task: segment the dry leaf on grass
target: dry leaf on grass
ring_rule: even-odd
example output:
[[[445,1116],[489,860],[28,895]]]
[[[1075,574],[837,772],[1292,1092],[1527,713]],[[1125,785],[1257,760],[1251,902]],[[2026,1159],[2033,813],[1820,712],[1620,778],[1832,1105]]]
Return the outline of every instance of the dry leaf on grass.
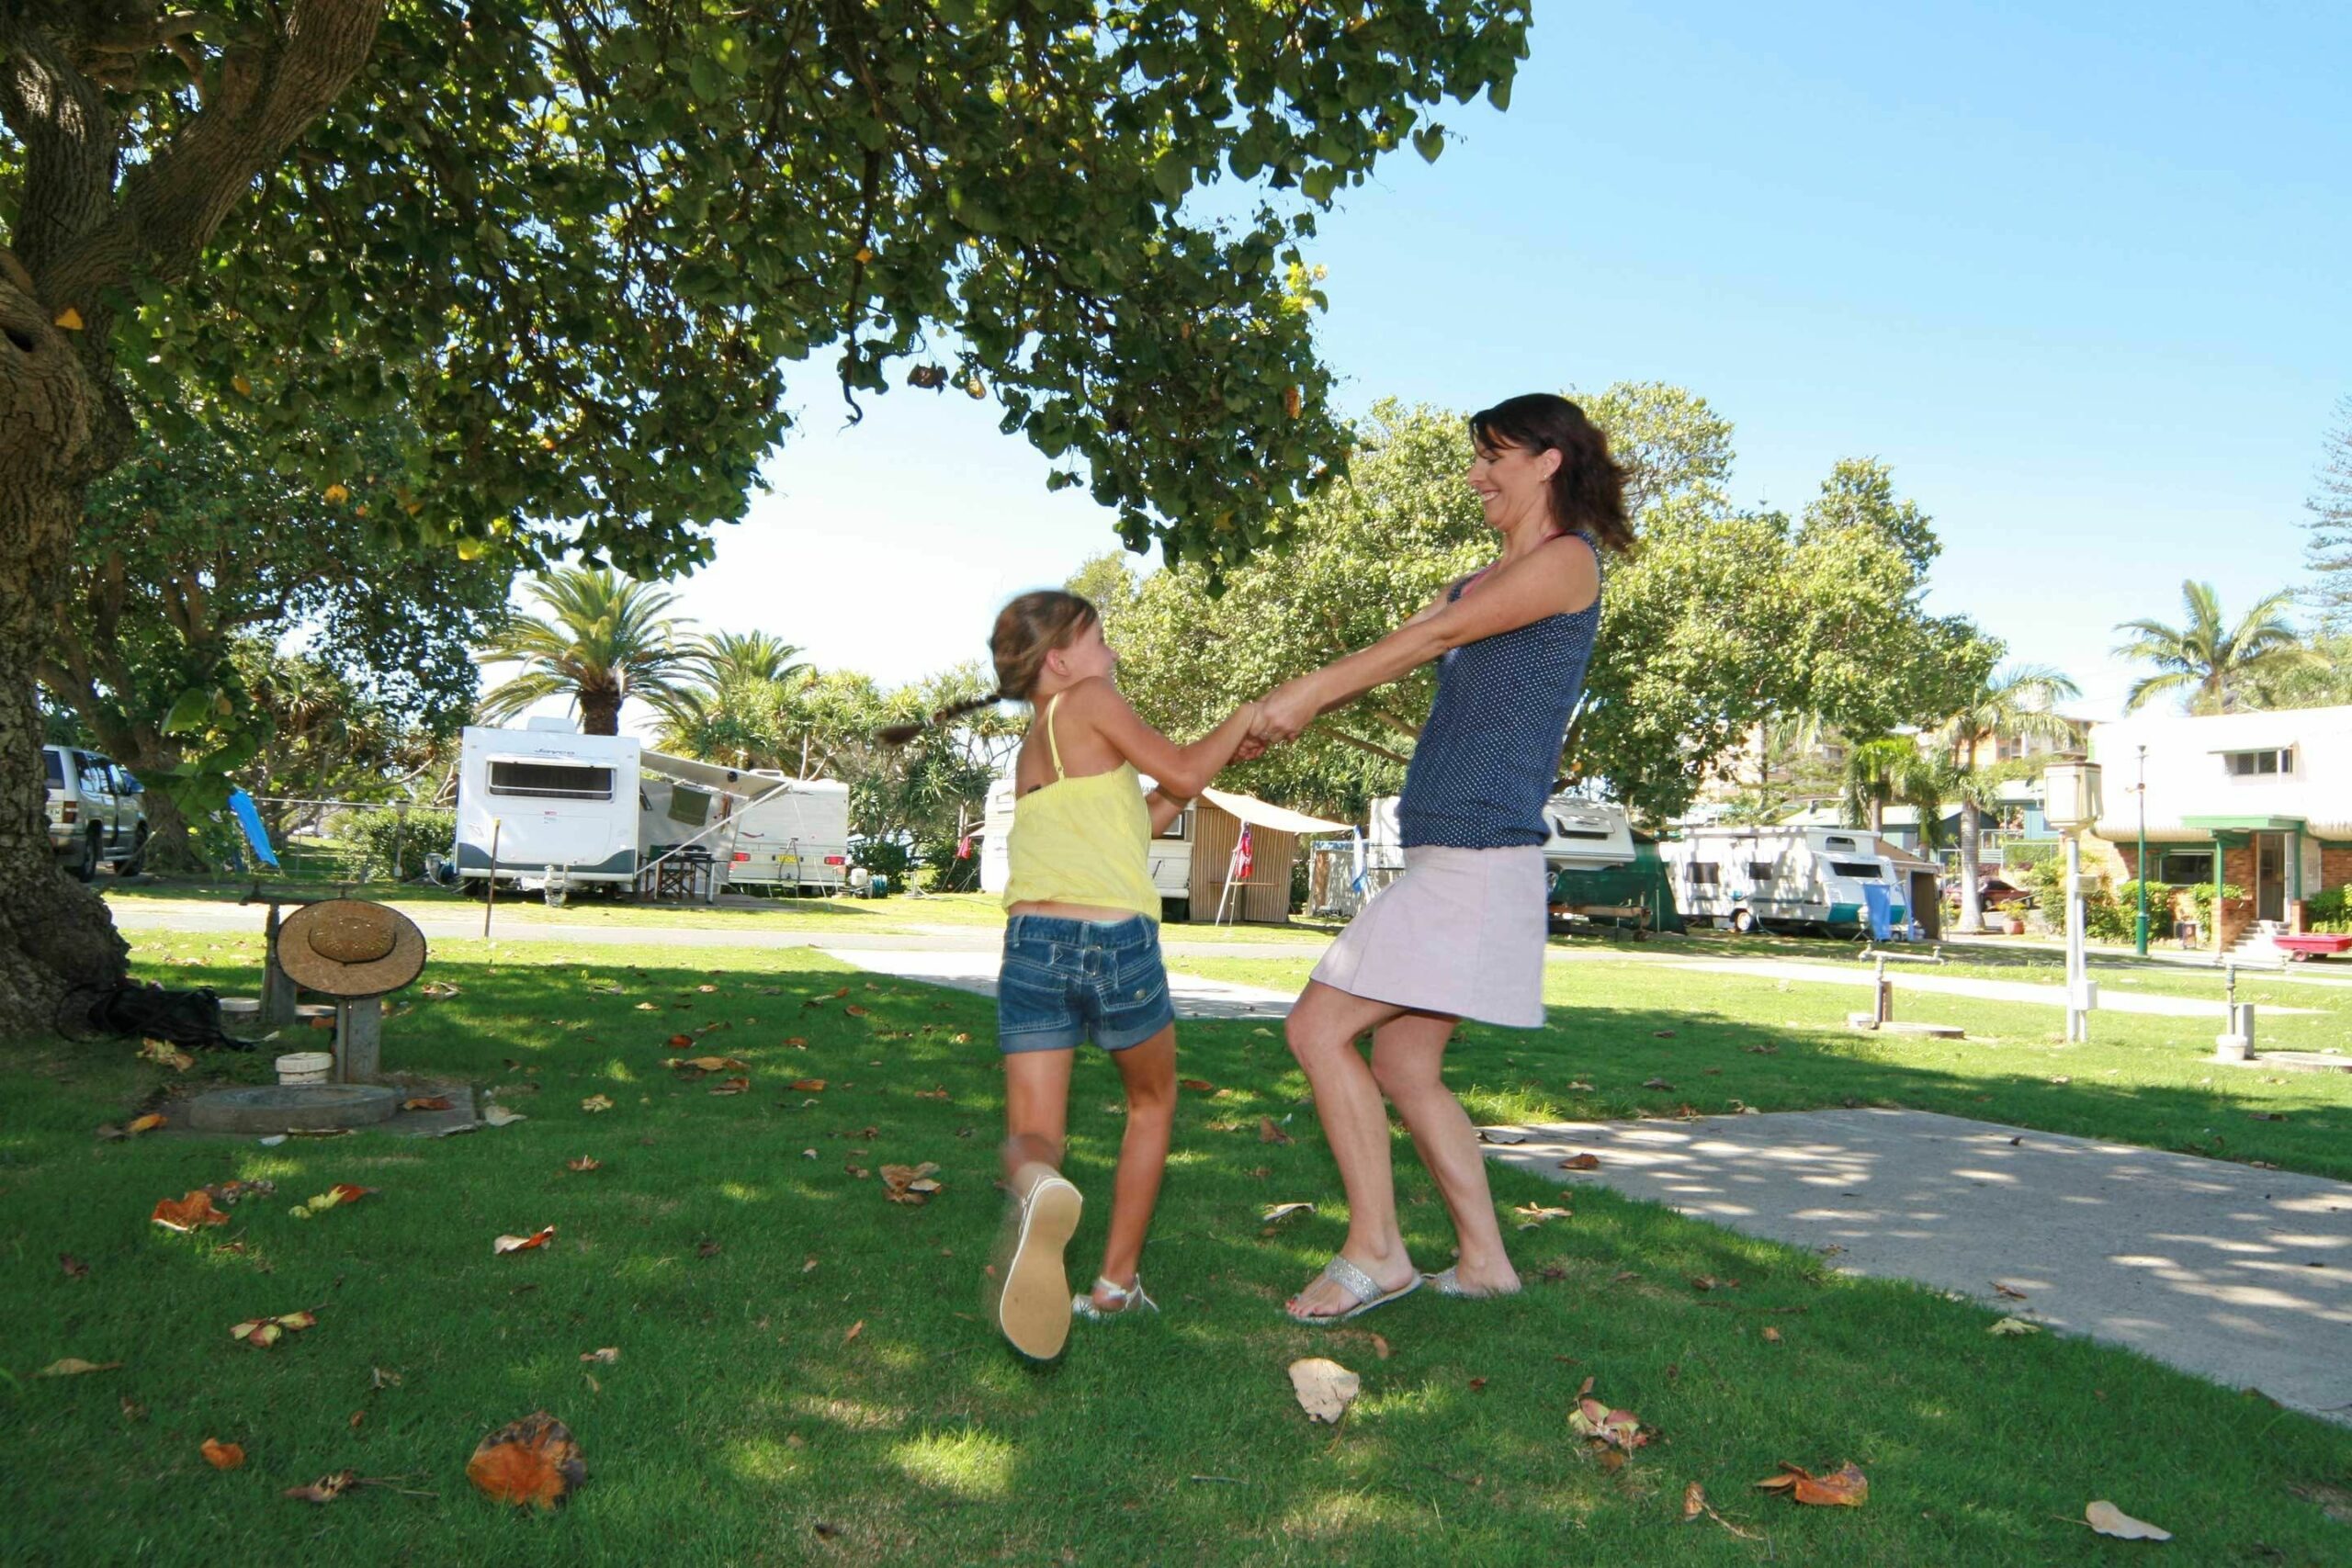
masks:
[[[480,1117],[483,1123],[493,1128],[505,1126],[526,1119],[526,1115],[494,1104],[485,1106]]]
[[[825,1089],[827,1080],[820,1078],[804,1078],[794,1080],[788,1087],[794,1091],[807,1093],[822,1092]]]
[[[918,1166],[883,1165],[878,1168],[886,1187],[886,1197],[892,1202],[919,1205],[942,1190],[942,1184],[931,1177],[939,1168],[935,1163],[926,1161]]]
[[[1639,1417],[1629,1410],[1613,1409],[1589,1394],[1592,1380],[1588,1378],[1569,1413],[1567,1421],[1571,1431],[1597,1448],[1612,1449],[1627,1454],[1650,1442],[1652,1434],[1643,1429]]]
[[[1499,1145],[1514,1145],[1527,1142],[1532,1135],[1523,1130],[1511,1128],[1481,1128],[1476,1130],[1479,1142]]]
[[[865,1325],[865,1320],[861,1319],[854,1323],[844,1334],[842,1343],[846,1344],[854,1341],[861,1335]]]
[[[420,988],[420,995],[428,999],[444,999],[460,994],[460,987],[456,984],[445,981],[434,981]]]
[[[503,1255],[544,1247],[551,1242],[557,1233],[557,1226],[549,1225],[527,1236],[504,1235],[496,1237],[493,1243],[493,1255]]]
[[[175,1232],[191,1233],[200,1227],[228,1224],[229,1216],[214,1207],[211,1193],[199,1190],[187,1193],[182,1199],[159,1201],[150,1216],[153,1222]]]
[[[337,1183],[327,1191],[315,1196],[304,1203],[296,1205],[288,1212],[293,1218],[305,1218],[349,1203],[374,1193],[377,1190],[348,1183]]]
[[[266,1348],[277,1343],[289,1332],[303,1330],[315,1325],[316,1317],[311,1312],[302,1311],[290,1314],[248,1320],[232,1325],[230,1330],[233,1337],[254,1347]]]
[[[144,1039],[138,1052],[138,1058],[171,1067],[176,1071],[184,1073],[194,1066],[194,1057],[162,1040]]]
[[[1276,1123],[1271,1116],[1261,1116],[1260,1140],[1265,1144],[1290,1145],[1293,1141],[1292,1137]]]
[[[479,1489],[497,1501],[549,1509],[562,1505],[586,1479],[586,1468],[574,1439],[561,1422],[541,1410],[483,1438],[467,1463],[467,1475]]]
[[[725,1079],[707,1091],[714,1096],[733,1096],[747,1092],[751,1087],[751,1079],[747,1077],[739,1076]]]
[[[634,1005],[634,1010],[659,1011],[658,1005],[650,1001],[641,1001]]]
[[[167,1126],[167,1119],[161,1114],[150,1113],[140,1116],[130,1122],[123,1129],[125,1137],[135,1137],[142,1134]]]
[[[730,1056],[707,1055],[692,1058],[665,1058],[664,1066],[702,1074],[722,1071],[744,1073],[750,1070],[747,1063]]]
[[[241,1446],[233,1443],[220,1443],[217,1439],[207,1438],[200,1446],[200,1451],[206,1461],[217,1470],[227,1471],[238,1468],[245,1462],[245,1454]]]
[[[1337,1424],[1361,1392],[1360,1377],[1332,1359],[1317,1357],[1295,1360],[1287,1370],[1299,1404],[1316,1421]]]
[[[574,1172],[588,1172],[601,1168],[601,1161],[592,1156],[583,1156],[566,1161],[566,1168]]]
[[[91,1269],[86,1263],[68,1253],[60,1253],[59,1258],[60,1266],[68,1280],[80,1280],[88,1277]]]
[[[1693,1482],[1687,1486],[1683,1501],[1683,1519],[1687,1524],[1702,1517],[1708,1517],[1738,1538],[1750,1540],[1761,1539],[1758,1534],[1734,1524],[1720,1514],[1707,1499],[1700,1483]]]
[[[445,1097],[438,1096],[413,1097],[403,1101],[401,1109],[408,1111],[435,1111],[452,1109],[452,1102]]]
[[[594,1113],[606,1111],[613,1108],[614,1102],[605,1095],[600,1093],[584,1099],[581,1103],[581,1109],[585,1111]]]
[[[2018,1337],[2035,1334],[2041,1332],[2040,1326],[2008,1315],[2001,1319],[1988,1328],[1987,1333],[1998,1337]]]
[[[1583,1171],[1595,1170],[1600,1168],[1599,1156],[1589,1152],[1575,1155],[1560,1162],[1559,1168]]]
[[[2172,1540],[2172,1532],[2124,1514],[2110,1502],[2101,1500],[2089,1503],[2086,1509],[2086,1521],[2097,1533],[2122,1540],[2162,1541]]]
[[[1653,1077],[1644,1081],[1641,1087],[1650,1089],[1663,1091],[1672,1091],[1675,1086],[1671,1082],[1661,1077]]]
[[[1782,1462],[1780,1475],[1755,1483],[1759,1490],[1784,1492],[1796,1503],[1808,1506],[1860,1506],[1868,1496],[1868,1483],[1862,1472],[1849,1461],[1844,1464],[1836,1472],[1817,1477],[1800,1467]]]
[[[323,1476],[310,1485],[285,1489],[283,1496],[320,1505],[332,1503],[360,1483],[362,1479],[356,1471],[346,1470]]]
[[[1212,1093],[1216,1091],[1216,1086],[1208,1080],[1187,1077],[1179,1080],[1182,1088],[1198,1092]]]
[[[1992,1284],[1996,1295],[2004,1298],[2021,1301],[2029,1299],[2028,1293],[1999,1280],[1994,1280]]]
[[[580,1356],[581,1362],[607,1365],[616,1363],[621,1359],[621,1352],[617,1347],[605,1347],[583,1353]]]
[[[75,1358],[65,1358],[51,1363],[32,1374],[38,1378],[65,1377],[118,1369],[126,1364],[122,1360],[96,1363]]]
[[[1518,1228],[1523,1230],[1537,1227],[1553,1219],[1563,1219],[1572,1217],[1572,1211],[1566,1208],[1529,1203],[1515,1207],[1513,1212],[1519,1218]]]
[[[1761,1337],[1764,1342],[1773,1344],[1781,1343],[1783,1337],[1781,1330],[1772,1326],[1767,1326],[1761,1330]]]
[[[1261,1223],[1272,1224],[1281,1223],[1302,1214],[1314,1213],[1317,1207],[1312,1201],[1278,1202],[1268,1206],[1261,1213]]]

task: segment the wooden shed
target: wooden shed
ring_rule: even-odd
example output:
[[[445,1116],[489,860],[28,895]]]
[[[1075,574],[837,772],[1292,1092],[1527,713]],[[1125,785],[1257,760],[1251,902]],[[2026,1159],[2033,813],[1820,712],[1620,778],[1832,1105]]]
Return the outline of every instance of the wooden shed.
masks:
[[[1349,825],[1315,818],[1244,795],[1205,789],[1193,807],[1189,922],[1214,922],[1223,901],[1226,919],[1259,923],[1286,924],[1290,911],[1293,870],[1304,836],[1351,831]],[[1227,880],[1236,846],[1246,825],[1250,832],[1252,866],[1248,878],[1234,880],[1227,897]]]

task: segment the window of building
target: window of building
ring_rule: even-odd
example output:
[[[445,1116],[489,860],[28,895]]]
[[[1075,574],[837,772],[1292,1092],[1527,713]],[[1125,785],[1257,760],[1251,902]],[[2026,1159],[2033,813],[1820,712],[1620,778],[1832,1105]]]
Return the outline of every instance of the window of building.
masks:
[[[2155,857],[2154,874],[2156,881],[2170,885],[2195,885],[2211,884],[2214,874],[2213,852],[2210,850],[2165,851]]]
[[[1713,888],[1719,886],[1719,866],[1714,863],[1699,862],[1693,861],[1689,867],[1689,879],[1693,887]]]
[[[2275,748],[2223,753],[2224,761],[2230,773],[2238,777],[2271,776],[2292,773],[2292,748]]]
[[[1189,839],[1193,813],[1189,808],[1180,812],[1168,827],[1158,835],[1161,840],[1182,840]]]
[[[1749,863],[1748,873],[1751,880],[1758,883],[1769,883],[1776,878],[1778,872],[1777,861],[1756,861]]]
[[[1840,850],[1852,851],[1858,847],[1854,838],[1842,836],[1829,836],[1824,840],[1825,847],[1830,850]]]
[[[1882,870],[1878,863],[1867,861],[1832,861],[1830,868],[1834,874],[1859,880],[1883,880]]]
[[[613,793],[613,768],[560,761],[492,761],[489,767],[489,791],[492,795],[590,800],[611,800]]]

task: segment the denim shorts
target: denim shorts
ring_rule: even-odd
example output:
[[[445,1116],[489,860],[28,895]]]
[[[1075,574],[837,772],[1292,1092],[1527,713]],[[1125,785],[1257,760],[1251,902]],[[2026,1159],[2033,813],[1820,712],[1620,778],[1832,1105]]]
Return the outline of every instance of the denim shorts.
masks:
[[[1143,1043],[1174,1021],[1156,921],[1141,916],[1109,923],[1035,915],[1015,915],[1007,923],[998,991],[1000,1047],[1005,1053],[1071,1049],[1089,1038],[1106,1051],[1121,1051]]]

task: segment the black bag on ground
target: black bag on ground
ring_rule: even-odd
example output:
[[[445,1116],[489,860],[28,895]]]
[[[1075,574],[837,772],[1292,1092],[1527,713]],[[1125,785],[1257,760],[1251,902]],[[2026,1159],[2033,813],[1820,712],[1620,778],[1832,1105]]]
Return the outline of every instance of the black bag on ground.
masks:
[[[218,995],[209,987],[187,991],[166,990],[159,986],[125,983],[101,995],[87,1010],[90,1027],[103,1033],[161,1040],[179,1047],[253,1050],[252,1043],[238,1040],[224,1032]]]

